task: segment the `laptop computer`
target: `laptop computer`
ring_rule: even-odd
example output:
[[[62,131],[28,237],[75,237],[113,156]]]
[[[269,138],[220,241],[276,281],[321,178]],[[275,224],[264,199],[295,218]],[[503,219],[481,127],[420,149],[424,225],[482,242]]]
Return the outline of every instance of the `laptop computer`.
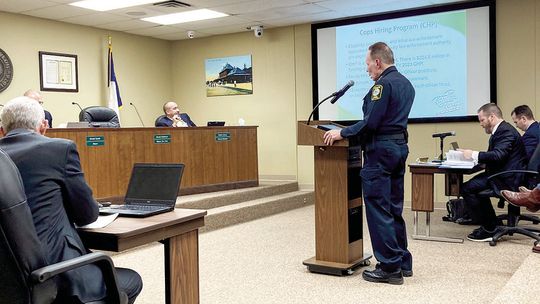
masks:
[[[112,205],[108,207],[100,207],[100,214],[108,214],[117,213],[121,216],[138,217],[145,217],[174,210],[175,205],[184,168],[184,164],[166,164],[144,163],[136,163],[133,168],[123,205]]]
[[[207,126],[223,126],[225,125],[225,121],[208,121],[207,124]]]

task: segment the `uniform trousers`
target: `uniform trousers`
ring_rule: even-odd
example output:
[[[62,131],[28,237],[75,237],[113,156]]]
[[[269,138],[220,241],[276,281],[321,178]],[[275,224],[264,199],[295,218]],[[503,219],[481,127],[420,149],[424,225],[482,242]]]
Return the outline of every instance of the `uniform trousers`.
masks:
[[[386,140],[373,140],[364,147],[364,164],[360,173],[366,211],[366,216],[374,255],[380,264],[381,269],[388,272],[400,270],[412,270],[412,256],[407,247],[406,225],[402,216],[404,195],[404,177],[406,161],[409,151],[406,139],[390,139]]]

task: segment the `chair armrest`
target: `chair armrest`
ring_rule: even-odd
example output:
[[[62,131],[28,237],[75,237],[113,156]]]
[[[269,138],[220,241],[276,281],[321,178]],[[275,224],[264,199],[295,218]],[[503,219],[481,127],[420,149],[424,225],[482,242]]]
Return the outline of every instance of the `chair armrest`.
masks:
[[[489,176],[488,179],[488,180],[492,180],[494,178],[501,176],[510,175],[523,174],[532,176],[536,176],[539,175],[539,172],[530,170],[507,170],[509,171],[505,171],[499,172]]]
[[[118,287],[115,268],[112,259],[106,254],[98,252],[94,252],[79,257],[46,266],[36,270],[31,273],[31,280],[35,283],[39,284],[44,282],[59,274],[90,264],[94,264],[99,267],[102,272],[107,292],[107,299],[113,303],[123,304],[127,303],[127,297],[125,293],[121,292]]]

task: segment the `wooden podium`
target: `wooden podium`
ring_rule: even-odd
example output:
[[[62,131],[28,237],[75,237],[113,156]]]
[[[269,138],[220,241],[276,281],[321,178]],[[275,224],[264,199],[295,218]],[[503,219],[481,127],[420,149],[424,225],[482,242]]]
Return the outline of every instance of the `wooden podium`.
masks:
[[[309,126],[305,121],[298,121],[298,145],[314,146],[315,172],[315,220],[316,256],[306,260],[302,263],[312,272],[335,275],[345,275],[352,274],[357,267],[370,265],[371,254],[363,253],[363,216],[361,182],[359,174],[361,167],[361,149],[359,144],[347,139],[335,142],[333,146],[326,146],[323,141],[324,130],[320,129],[317,125],[335,125],[328,121],[312,121]]]

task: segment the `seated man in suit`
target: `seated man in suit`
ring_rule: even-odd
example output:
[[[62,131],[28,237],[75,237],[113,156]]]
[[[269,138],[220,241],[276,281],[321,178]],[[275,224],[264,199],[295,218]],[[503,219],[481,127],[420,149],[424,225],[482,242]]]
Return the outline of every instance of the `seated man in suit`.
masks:
[[[43,105],[43,99],[40,93],[36,91],[32,90],[29,90],[25,92],[24,95],[25,96],[29,97],[39,102],[40,105]],[[52,128],[52,116],[50,112],[46,110],[44,110],[45,118],[47,120],[49,129],[50,128]]]
[[[4,136],[0,141],[0,146],[11,158],[20,171],[36,231],[44,249],[48,262],[55,263],[80,256],[89,252],[78,235],[74,224],[81,225],[89,224],[98,218],[98,206],[92,195],[92,191],[86,182],[80,164],[79,156],[75,143],[65,139],[43,137],[47,127],[43,109],[38,102],[28,97],[17,97],[6,104],[2,110],[0,131]],[[58,303],[84,303],[104,299],[105,295],[105,288],[100,270],[95,265],[89,265],[68,272],[58,278]],[[142,278],[133,270],[117,268],[117,273],[119,288],[127,294],[129,300],[132,304],[142,289]]]
[[[176,103],[174,102],[166,102],[163,106],[163,110],[165,115],[161,117],[155,122],[155,127],[196,127],[195,123],[192,121],[187,113],[181,113]]]
[[[526,105],[520,105],[514,109],[511,113],[511,117],[517,128],[523,131],[522,140],[524,144],[527,156],[527,159],[530,159],[540,140],[540,128],[539,123],[535,120],[531,109]]]
[[[489,103],[482,106],[478,111],[478,117],[480,124],[484,129],[486,133],[491,135],[487,152],[481,152],[464,149],[458,149],[464,153],[465,159],[473,159],[480,163],[485,164],[485,172],[477,175],[461,186],[461,194],[464,199],[466,204],[470,207],[474,218],[480,222],[481,226],[468,235],[468,239],[472,241],[491,241],[493,236],[497,233],[497,226],[499,223],[489,197],[480,196],[479,193],[492,188],[487,179],[490,175],[507,170],[524,169],[526,162],[525,150],[520,135],[517,130],[503,119],[501,109],[495,104]],[[501,183],[502,189],[513,189],[517,187],[517,181],[501,180],[497,183]]]

